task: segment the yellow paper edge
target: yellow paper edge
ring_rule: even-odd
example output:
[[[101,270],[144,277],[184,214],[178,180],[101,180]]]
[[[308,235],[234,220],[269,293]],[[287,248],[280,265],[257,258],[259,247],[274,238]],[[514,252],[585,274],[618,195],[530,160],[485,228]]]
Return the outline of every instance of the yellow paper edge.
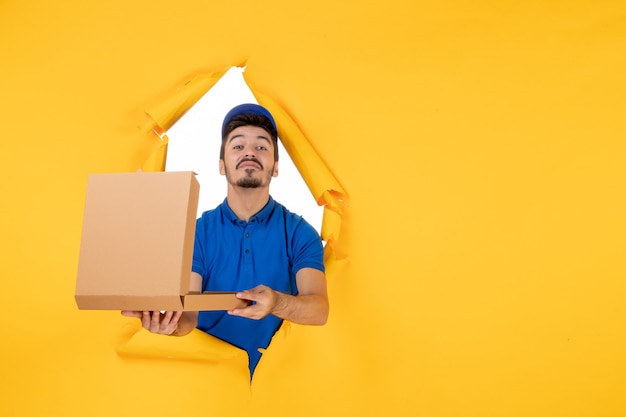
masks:
[[[163,100],[149,107],[145,112],[150,118],[153,124],[150,128],[158,134],[167,131],[208,91],[212,88],[227,71],[230,68],[227,68],[207,74],[201,74],[196,76]]]
[[[244,79],[258,102],[269,110],[276,122],[279,131],[280,139],[282,143],[315,199],[318,205],[324,205],[321,236],[323,240],[329,243],[334,252],[337,259],[342,259],[345,255],[338,250],[338,243],[341,224],[341,217],[343,210],[347,205],[347,194],[306,138],[292,117],[270,97],[258,91],[246,78],[244,72]]]
[[[233,360],[242,362],[242,367],[246,366],[248,361],[246,352],[210,335],[199,330],[194,330],[184,337],[175,337],[153,334],[142,328],[139,321],[135,321],[124,324],[121,329],[115,342],[115,351],[122,356],[136,356],[144,358],[161,359],[172,359],[195,360],[218,363],[218,362]]]

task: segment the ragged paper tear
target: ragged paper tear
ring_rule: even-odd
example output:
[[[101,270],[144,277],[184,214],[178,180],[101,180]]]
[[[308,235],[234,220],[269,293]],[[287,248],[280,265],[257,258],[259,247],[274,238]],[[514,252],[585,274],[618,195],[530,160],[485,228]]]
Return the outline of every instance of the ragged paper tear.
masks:
[[[261,93],[248,84],[251,90],[260,104],[268,109],[273,116],[280,132],[280,138],[285,148],[317,202],[321,206],[325,207],[322,225],[322,239],[332,245],[338,241],[341,221],[341,215],[347,203],[347,194],[306,138],[290,115],[270,97]],[[341,258],[340,254],[336,253],[337,258]]]
[[[165,170],[165,166],[169,139],[164,133],[161,137],[161,143],[152,151],[151,155],[147,158],[142,167],[142,171],[147,172],[160,172]]]
[[[246,352],[230,344],[196,329],[184,337],[167,336],[151,333],[141,327],[140,321],[134,320],[122,326],[115,342],[115,351],[122,356],[137,357],[168,360],[166,359],[194,360],[219,363],[230,361],[236,363],[235,368],[243,370],[247,374],[248,357]]]
[[[162,101],[146,109],[146,114],[150,117],[153,124],[150,128],[160,135],[162,132],[166,132],[172,126],[208,91],[216,84],[223,75],[227,72],[228,68],[207,74],[202,74],[196,76],[166,98]]]

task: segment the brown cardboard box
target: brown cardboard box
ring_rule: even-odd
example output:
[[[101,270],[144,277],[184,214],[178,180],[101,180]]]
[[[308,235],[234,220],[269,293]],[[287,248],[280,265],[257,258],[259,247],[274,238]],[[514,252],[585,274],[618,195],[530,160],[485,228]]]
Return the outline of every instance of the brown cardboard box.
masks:
[[[156,311],[161,310],[205,310],[228,309],[245,306],[246,302],[237,299],[233,293],[203,294],[191,290],[190,283],[196,216],[199,193],[199,184],[193,172],[139,172],[115,174],[93,174],[88,177],[88,182],[75,296],[79,309]]]

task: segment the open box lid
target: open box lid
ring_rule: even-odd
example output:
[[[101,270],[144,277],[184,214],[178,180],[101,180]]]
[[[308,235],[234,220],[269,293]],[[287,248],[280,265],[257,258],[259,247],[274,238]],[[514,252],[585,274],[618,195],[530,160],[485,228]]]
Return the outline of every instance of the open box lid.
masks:
[[[115,174],[89,174],[75,296],[79,309],[168,310],[180,310],[184,308],[183,298],[189,291],[197,209],[199,193],[199,184],[193,172],[140,172]]]

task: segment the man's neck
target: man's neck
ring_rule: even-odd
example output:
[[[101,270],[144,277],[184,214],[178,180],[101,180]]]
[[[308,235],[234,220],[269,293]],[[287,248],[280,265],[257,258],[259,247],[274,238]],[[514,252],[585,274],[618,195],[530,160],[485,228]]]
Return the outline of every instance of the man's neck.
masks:
[[[249,221],[251,217],[255,215],[266,205],[269,200],[269,187],[250,188],[234,187],[229,185],[227,195],[227,201],[230,208],[239,219],[242,220]]]

